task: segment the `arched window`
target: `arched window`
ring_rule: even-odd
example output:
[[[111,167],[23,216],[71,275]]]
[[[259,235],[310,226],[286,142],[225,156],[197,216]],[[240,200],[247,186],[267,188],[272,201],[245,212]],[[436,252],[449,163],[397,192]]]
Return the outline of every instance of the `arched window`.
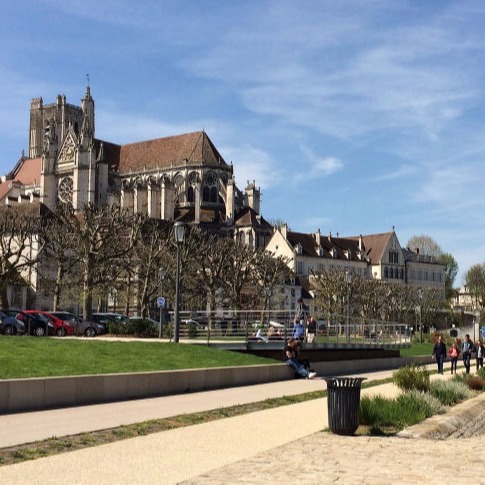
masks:
[[[403,280],[404,278],[404,270],[402,267],[400,270],[400,279]]]
[[[189,186],[187,193],[187,200],[189,203],[193,203],[194,201],[194,188],[191,186]]]
[[[204,186],[203,191],[203,201],[205,202],[209,202],[210,198],[210,190],[208,186]]]
[[[389,276],[389,272],[387,267],[385,267],[384,270],[384,278],[388,278]]]
[[[217,201],[217,188],[215,187],[211,187],[210,192],[210,202],[212,202],[216,203]]]

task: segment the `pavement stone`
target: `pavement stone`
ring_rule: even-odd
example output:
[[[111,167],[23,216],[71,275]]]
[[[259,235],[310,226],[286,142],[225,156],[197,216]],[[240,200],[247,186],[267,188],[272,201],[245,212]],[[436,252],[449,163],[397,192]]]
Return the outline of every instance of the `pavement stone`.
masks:
[[[453,464],[453,476],[483,484],[481,469],[483,441],[476,438],[466,438],[455,445],[449,440],[428,440],[415,438],[343,437],[324,431],[328,425],[326,397],[305,402],[121,441],[8,466],[0,467],[0,483],[4,485],[31,484],[53,485],[75,483],[79,485],[130,484],[199,484],[275,483],[280,480],[295,481],[300,484],[342,483],[355,484],[419,483],[423,480],[433,484],[443,481],[445,467]],[[326,381],[320,379],[306,381],[296,380],[259,386],[248,386],[230,399],[231,389],[174,397],[166,413],[181,414],[184,402],[191,401],[191,406],[202,408],[209,402],[213,409],[224,405],[223,396],[227,401],[244,399],[248,402],[265,399],[268,394],[323,389]],[[363,395],[379,394],[390,397],[399,392],[392,383],[361,390]],[[138,422],[146,419],[142,402],[131,402],[130,416],[137,407],[143,410],[138,413]],[[122,407],[107,405],[100,414],[106,417],[115,410],[123,414]],[[368,380],[392,376],[392,371],[367,374]],[[30,415],[37,419],[36,413],[24,413],[23,424],[29,423]],[[3,434],[2,416],[0,420],[0,435]],[[17,431],[21,428],[22,420],[16,422]],[[166,398],[156,402],[159,407]],[[78,420],[82,415],[82,410],[78,410]],[[440,379],[448,376],[432,376]]]

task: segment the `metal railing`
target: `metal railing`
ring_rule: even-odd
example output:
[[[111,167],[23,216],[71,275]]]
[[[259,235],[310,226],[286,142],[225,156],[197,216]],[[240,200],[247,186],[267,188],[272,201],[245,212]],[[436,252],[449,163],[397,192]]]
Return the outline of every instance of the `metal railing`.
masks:
[[[266,344],[276,344],[280,342],[282,347],[287,340],[294,336],[294,312],[275,310],[268,311],[254,310],[228,310],[211,313],[203,312],[180,312],[179,336],[181,340],[198,341],[210,343],[243,344],[261,343]],[[304,323],[304,336],[303,341],[308,345],[327,347],[405,347],[411,344],[412,328],[406,324],[381,320],[349,317],[345,315],[332,315],[330,319],[320,319],[316,321],[316,329],[313,339],[308,338],[308,326]],[[170,313],[170,321],[165,323],[164,335],[173,335],[174,315]]]

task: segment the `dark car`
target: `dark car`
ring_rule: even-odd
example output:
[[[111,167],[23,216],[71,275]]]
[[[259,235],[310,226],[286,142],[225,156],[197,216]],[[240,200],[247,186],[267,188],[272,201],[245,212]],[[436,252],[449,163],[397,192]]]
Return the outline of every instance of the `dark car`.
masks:
[[[0,310],[0,332],[5,335],[14,335],[18,334],[20,335],[25,333],[25,327],[24,323],[9,315],[2,310]]]
[[[56,335],[56,330],[54,324],[50,321],[44,320],[33,314],[29,314],[19,310],[10,310],[4,310],[4,313],[18,320],[24,324],[26,333],[35,336],[45,336],[46,334],[51,335]]]
[[[73,327],[73,331],[74,335],[83,335],[89,337],[93,337],[104,334],[107,332],[106,326],[100,323],[85,320],[73,314],[68,312],[58,311],[52,311],[54,312],[49,312],[51,315],[63,321],[69,323]]]
[[[101,324],[105,326],[108,333],[110,324],[125,324],[129,322],[129,318],[123,314],[106,312],[107,313],[93,313],[90,318],[90,320]]]

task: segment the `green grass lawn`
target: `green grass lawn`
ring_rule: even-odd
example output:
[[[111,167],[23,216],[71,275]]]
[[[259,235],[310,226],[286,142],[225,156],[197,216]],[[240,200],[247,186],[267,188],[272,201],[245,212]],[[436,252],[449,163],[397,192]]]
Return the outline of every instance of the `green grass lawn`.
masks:
[[[433,344],[424,342],[423,343],[413,342],[409,348],[405,348],[400,350],[400,355],[403,357],[418,356],[423,355],[432,356]]]
[[[182,344],[154,342],[137,342],[101,341],[82,339],[63,339],[39,338],[26,336],[18,337],[8,337],[0,336],[0,379],[95,374],[132,372],[248,365],[275,363],[276,361],[245,354],[201,346]]]

